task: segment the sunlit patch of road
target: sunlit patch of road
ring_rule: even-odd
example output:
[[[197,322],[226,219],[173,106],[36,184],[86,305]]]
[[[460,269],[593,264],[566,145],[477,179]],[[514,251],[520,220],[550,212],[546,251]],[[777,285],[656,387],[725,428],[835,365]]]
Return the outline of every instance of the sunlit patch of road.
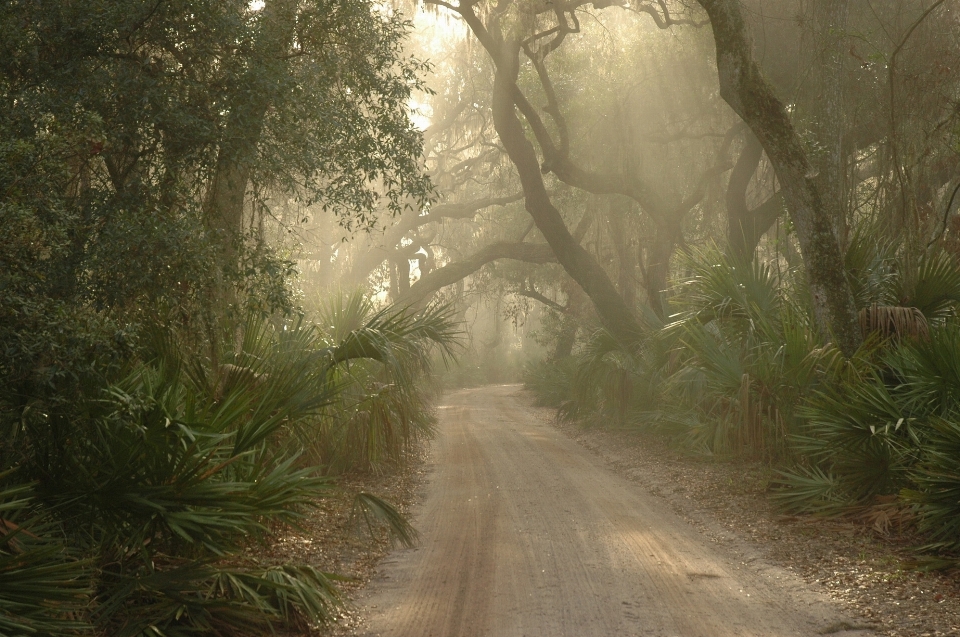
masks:
[[[594,637],[631,636],[724,637],[729,636],[800,637],[851,625],[825,600],[811,594],[787,574],[741,564],[708,541],[657,499],[599,465],[595,457],[536,416],[517,386],[491,386],[448,394],[439,412],[440,424],[432,455],[432,476],[415,522],[421,532],[422,546],[393,554],[363,600],[369,619],[366,634],[387,637]],[[870,634],[841,628],[840,635]]]

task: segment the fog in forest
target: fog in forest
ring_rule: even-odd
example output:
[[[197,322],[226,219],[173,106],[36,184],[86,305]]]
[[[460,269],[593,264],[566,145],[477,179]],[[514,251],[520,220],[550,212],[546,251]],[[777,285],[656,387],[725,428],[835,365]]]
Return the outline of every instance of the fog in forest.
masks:
[[[866,516],[883,531],[908,528],[918,565],[955,569],[960,555],[957,455],[960,444],[960,7],[948,0],[499,0],[371,2],[367,0],[99,0],[88,2],[9,2],[0,9],[0,493],[0,635],[181,635],[303,630],[336,617],[342,600],[323,563],[254,556],[256,545],[280,547],[321,497],[341,498],[352,477],[401,475],[443,428],[442,398],[461,389],[510,384],[561,422],[650,434],[686,452],[766,466],[773,505],[789,515]],[[412,545],[417,534],[395,503],[357,488],[349,509],[367,532]]]

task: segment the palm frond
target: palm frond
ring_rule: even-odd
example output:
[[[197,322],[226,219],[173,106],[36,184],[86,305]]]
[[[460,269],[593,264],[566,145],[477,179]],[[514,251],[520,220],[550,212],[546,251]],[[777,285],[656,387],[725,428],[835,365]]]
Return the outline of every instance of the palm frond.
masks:
[[[887,234],[868,224],[858,226],[852,236],[845,255],[845,266],[847,273],[847,278],[859,309],[873,305],[894,306],[900,302],[900,279],[901,273],[898,268],[897,247],[893,241],[885,238]]]
[[[912,472],[913,487],[904,491],[905,499],[914,505],[917,516],[918,526],[928,539],[923,549],[927,551],[960,551],[960,469],[956,460],[960,457],[960,414],[955,412],[946,417],[933,416],[929,422],[929,438],[924,446],[923,458]]]
[[[850,507],[849,497],[844,492],[840,482],[834,475],[827,473],[816,467],[797,466],[792,470],[778,472],[780,477],[774,482],[776,489],[771,496],[774,502],[784,511],[792,513],[808,513],[829,516],[840,514]]]
[[[701,323],[723,318],[732,326],[736,325],[741,330],[750,330],[759,321],[777,321],[783,297],[775,272],[769,265],[758,260],[750,262],[740,261],[713,246],[703,250],[691,252],[684,266],[692,273],[678,285],[674,304],[682,310],[680,316],[687,320],[694,319]]]
[[[941,321],[955,315],[960,302],[960,264],[954,256],[942,251],[926,254],[920,260],[915,274],[905,278],[903,286],[900,292],[902,304],[908,304],[919,309],[930,322]]]
[[[407,548],[413,548],[418,543],[418,534],[415,528],[390,504],[384,500],[370,493],[362,492],[355,496],[353,514],[355,522],[362,522],[371,536],[376,536],[378,529],[385,529],[392,540]]]
[[[86,611],[92,591],[90,580],[91,563],[72,554],[58,530],[55,521],[34,508],[33,485],[14,482],[13,471],[0,472],[0,634],[51,637],[90,634],[92,626],[87,622]]]
[[[917,307],[883,306],[875,304],[861,309],[858,316],[861,332],[866,335],[874,333],[885,339],[927,338],[929,334],[929,327],[926,317]]]

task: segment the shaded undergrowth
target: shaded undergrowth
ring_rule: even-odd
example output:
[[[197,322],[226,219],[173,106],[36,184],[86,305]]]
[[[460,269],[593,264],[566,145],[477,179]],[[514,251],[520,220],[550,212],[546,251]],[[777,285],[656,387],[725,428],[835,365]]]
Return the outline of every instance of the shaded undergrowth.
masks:
[[[335,576],[304,564],[263,561],[250,548],[284,527],[294,526],[336,484],[333,475],[347,469],[375,470],[401,458],[404,447],[429,433],[434,419],[429,407],[429,362],[434,349],[449,355],[457,343],[457,331],[445,307],[416,312],[395,308],[376,309],[360,294],[332,302],[317,321],[252,315],[222,331],[220,338],[199,345],[166,328],[145,332],[135,357],[84,389],[70,403],[46,401],[39,397],[6,406],[4,424],[13,429],[2,450],[4,468],[0,475],[0,634],[75,635],[86,634],[180,636],[199,634],[260,635],[326,621],[340,601]],[[387,526],[402,543],[412,544],[416,534],[390,504],[371,494],[357,496],[356,513],[367,526]]]
[[[529,365],[525,382],[543,404],[557,407],[560,418],[587,423],[652,429],[702,453],[764,460],[777,472],[773,497],[785,511],[826,515],[858,514],[883,533],[895,527],[914,533],[921,565],[955,567],[960,549],[960,406],[960,267],[953,256],[936,250],[909,261],[896,246],[880,243],[863,234],[855,236],[846,256],[847,273],[859,307],[865,341],[853,357],[846,357],[816,330],[801,271],[782,268],[776,261],[738,262],[715,248],[690,254],[682,268],[690,274],[674,286],[670,302],[673,313],[665,323],[648,318],[644,337],[629,345],[619,343],[601,329],[584,339],[577,354],[570,359]]]

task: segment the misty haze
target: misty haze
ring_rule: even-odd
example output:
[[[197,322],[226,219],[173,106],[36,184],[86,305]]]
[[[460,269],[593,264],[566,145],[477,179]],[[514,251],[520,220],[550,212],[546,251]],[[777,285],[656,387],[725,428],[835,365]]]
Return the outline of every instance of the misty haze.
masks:
[[[0,610],[0,637],[679,637],[934,636],[960,633],[960,6],[954,0],[254,0],[11,0],[0,6]]]

